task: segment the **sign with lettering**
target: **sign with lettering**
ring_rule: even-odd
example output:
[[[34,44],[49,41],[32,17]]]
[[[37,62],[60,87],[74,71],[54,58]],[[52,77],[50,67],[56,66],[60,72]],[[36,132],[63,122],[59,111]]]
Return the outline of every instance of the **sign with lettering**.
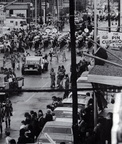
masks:
[[[101,33],[100,36],[100,45],[104,47],[109,46],[113,47],[114,48],[122,48],[122,33],[115,32],[111,32],[107,34]]]

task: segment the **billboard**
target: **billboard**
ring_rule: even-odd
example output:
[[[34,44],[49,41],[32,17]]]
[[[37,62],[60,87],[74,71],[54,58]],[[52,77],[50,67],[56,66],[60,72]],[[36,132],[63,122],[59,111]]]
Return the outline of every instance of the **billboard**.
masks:
[[[105,33],[100,33],[100,45],[104,47],[108,46],[108,45],[114,48],[122,48],[122,33],[116,32],[111,32],[109,33],[105,34],[107,33],[103,34]]]

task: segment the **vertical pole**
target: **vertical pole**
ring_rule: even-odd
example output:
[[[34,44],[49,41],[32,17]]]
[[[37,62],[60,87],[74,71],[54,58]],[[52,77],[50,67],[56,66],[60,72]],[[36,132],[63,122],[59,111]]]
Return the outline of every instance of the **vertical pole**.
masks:
[[[122,26],[122,0],[120,0],[120,26]],[[120,27],[120,31],[122,31],[121,29]]]
[[[75,15],[77,10],[77,4],[76,6],[77,0],[75,0]]]
[[[47,23],[47,0],[45,0],[45,23]]]
[[[111,26],[110,13],[110,0],[108,0],[108,22],[109,32],[111,32]]]
[[[59,19],[59,1],[57,0],[56,1],[57,12],[57,16],[58,18],[56,19]]]
[[[118,27],[117,31],[120,32],[120,20],[121,16],[120,11],[120,0],[118,0]]]
[[[39,0],[39,6],[40,6],[39,10],[40,22],[41,24],[42,20],[42,0]]]
[[[94,43],[95,41],[94,46],[94,52],[96,52],[97,48],[96,41],[97,43],[97,0],[94,0]],[[96,106],[97,108],[97,103],[95,93],[94,96],[94,126],[96,126],[97,122],[97,111]]]
[[[78,124],[77,109],[78,105],[77,98],[77,86],[76,82],[77,78],[76,67],[76,52],[75,43],[76,45],[75,40],[76,40],[75,35],[75,31],[74,16],[74,11],[75,7],[74,7],[75,5],[74,0],[70,1],[72,0],[69,0],[69,4],[70,18],[70,31],[71,47],[71,86],[73,97],[72,96],[73,106],[73,132],[74,140],[74,144],[78,144]]]
[[[35,0],[35,24],[37,24],[37,0]]]

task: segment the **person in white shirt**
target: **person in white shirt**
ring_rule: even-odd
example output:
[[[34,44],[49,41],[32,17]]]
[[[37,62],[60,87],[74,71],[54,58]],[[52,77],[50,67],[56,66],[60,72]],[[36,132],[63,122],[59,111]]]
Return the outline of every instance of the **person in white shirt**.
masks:
[[[10,144],[10,142],[9,142],[12,138],[10,136],[10,132],[7,131],[5,132],[6,136],[5,140],[6,144]]]

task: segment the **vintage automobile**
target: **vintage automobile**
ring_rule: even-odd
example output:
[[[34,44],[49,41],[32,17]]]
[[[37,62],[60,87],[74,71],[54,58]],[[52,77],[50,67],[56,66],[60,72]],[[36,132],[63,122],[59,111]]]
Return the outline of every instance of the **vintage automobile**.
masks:
[[[25,59],[24,65],[23,63],[21,70],[23,76],[24,75],[25,75],[27,71],[37,71],[39,75],[40,74],[42,73],[42,57],[40,56],[27,56]]]
[[[73,135],[72,126],[72,122],[67,122],[63,121],[65,122],[59,121],[49,121],[51,122],[47,122],[39,135],[37,139],[37,144],[48,144],[52,143],[59,144],[62,142],[65,142],[67,144],[73,144]]]
[[[68,122],[66,121],[70,122],[68,121],[72,122],[72,119],[73,111],[72,107],[59,107],[55,108],[53,112],[55,115],[55,121],[56,121]],[[81,112],[80,108],[78,108],[78,120],[80,120],[80,112]]]
[[[15,90],[18,90],[22,88],[23,85],[24,87],[24,78],[22,77],[17,77],[10,80],[11,79],[8,79],[6,74],[0,74],[0,90],[11,90],[11,92]],[[2,95],[1,91],[0,94]],[[8,95],[8,92],[7,93]]]
[[[78,98],[78,108],[83,109],[85,109],[87,106],[88,101],[87,97],[82,97],[84,98]],[[72,97],[68,98],[66,98],[62,100],[62,106],[65,107],[72,107],[73,106]]]

